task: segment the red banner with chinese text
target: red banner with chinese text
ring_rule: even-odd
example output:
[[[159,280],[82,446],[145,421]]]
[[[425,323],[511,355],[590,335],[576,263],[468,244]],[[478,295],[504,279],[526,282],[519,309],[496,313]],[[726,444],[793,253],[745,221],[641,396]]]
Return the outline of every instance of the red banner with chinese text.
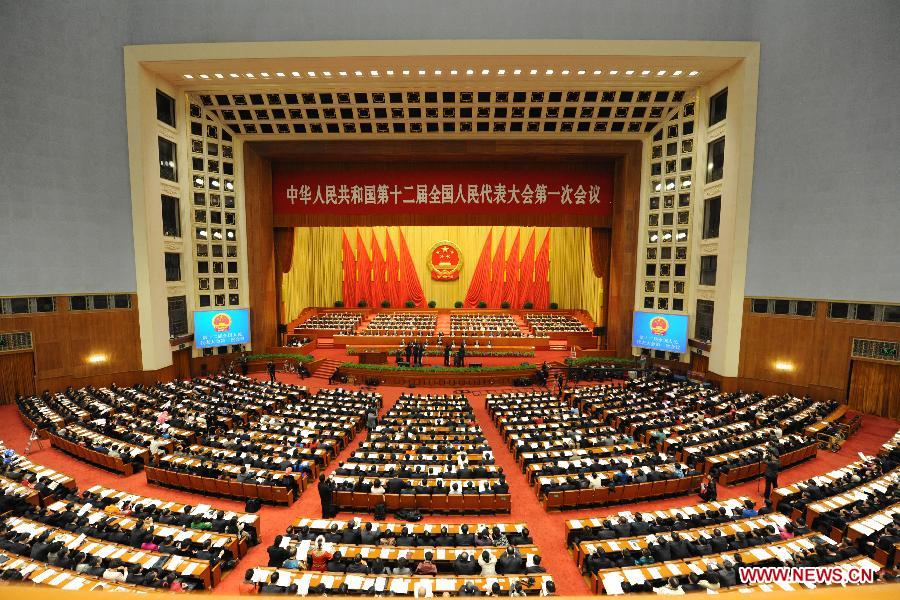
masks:
[[[279,165],[273,166],[273,202],[275,215],[309,214],[340,215],[404,214],[441,215],[459,214],[502,215],[514,211],[521,214],[559,213],[576,216],[607,216],[612,214],[613,181],[612,168],[601,161],[594,167],[561,164],[526,166],[464,164],[457,167],[376,168],[360,164],[358,168],[295,168]]]

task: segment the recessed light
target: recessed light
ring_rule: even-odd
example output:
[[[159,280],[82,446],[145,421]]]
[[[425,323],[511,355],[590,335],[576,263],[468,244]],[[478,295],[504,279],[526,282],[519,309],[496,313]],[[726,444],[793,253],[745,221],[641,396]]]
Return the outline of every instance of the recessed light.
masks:
[[[375,77],[379,77],[379,71],[375,70],[371,70],[370,73],[371,76]]]
[[[283,72],[275,72],[276,76],[281,78],[284,77],[285,77],[285,73]]]
[[[620,72],[617,70],[610,70],[609,73],[611,75],[616,75]]]
[[[426,71],[421,69],[419,70],[418,71],[418,75],[423,76],[427,75],[426,74]]]
[[[310,71],[306,73],[308,74],[307,75],[312,78],[316,77],[316,73],[314,71]]]
[[[396,73],[392,70],[387,70],[386,73],[388,76],[392,76]]]
[[[663,76],[668,72],[665,70],[660,70],[655,74],[658,76]]]
[[[536,75],[537,73],[537,69],[531,69],[529,72],[530,75]]]
[[[578,75],[582,76],[586,74],[586,71],[582,69],[577,71],[577,75]]]
[[[345,77],[349,74],[345,71],[339,71],[338,73],[340,77]]]
[[[646,76],[650,74],[652,72],[649,70],[642,70],[641,74],[642,76]]]
[[[466,75],[472,75],[474,74],[474,70],[472,69],[467,69],[466,71]]]
[[[698,75],[699,73],[699,71],[693,70],[688,73],[688,76],[693,77]]]
[[[481,74],[482,75],[489,75],[490,71],[489,69],[482,69]]]
[[[294,77],[299,77],[301,76],[300,72],[296,71],[294,71],[290,74]]]
[[[554,70],[552,69],[547,69],[544,74],[549,76],[554,74]]]
[[[513,72],[514,75],[520,75],[522,72],[522,70],[520,69],[515,69]]]
[[[214,76],[218,79],[223,79],[224,77],[224,75],[220,73],[215,73]]]
[[[323,70],[322,75],[326,77],[331,77],[332,75],[333,74],[329,71],[324,71]]]
[[[673,72],[672,75],[677,77],[678,76],[682,75],[683,71],[681,70],[677,70]]]
[[[567,69],[560,72],[562,73],[560,74],[565,75],[569,75],[570,73],[571,72]]]
[[[239,78],[240,76],[239,74],[235,73],[231,73],[228,75],[232,78]]]
[[[438,69],[434,71],[434,73],[437,77],[438,76],[442,75],[442,70]]]
[[[506,70],[504,69],[500,69],[496,72],[499,76],[503,76],[506,74]]]
[[[602,74],[602,70],[594,70],[593,73],[593,75],[597,76]]]
[[[450,75],[455,76],[459,73],[458,72],[456,69],[452,69],[451,71],[450,69]]]
[[[402,73],[402,75],[406,76],[410,75],[410,71],[408,70],[403,70]]]
[[[188,74],[184,74],[183,77],[186,79],[193,79],[193,75]]]
[[[634,70],[626,70],[625,73],[628,76],[630,76],[634,74]]]
[[[251,79],[255,77],[253,73],[245,73],[245,75],[247,78],[251,78]]]
[[[202,79],[209,79],[209,75],[205,74],[201,74],[198,76]]]
[[[261,72],[260,75],[265,78],[269,77],[269,73],[267,72]]]
[[[360,77],[364,76],[363,75],[363,72],[358,70],[354,72],[355,76]]]

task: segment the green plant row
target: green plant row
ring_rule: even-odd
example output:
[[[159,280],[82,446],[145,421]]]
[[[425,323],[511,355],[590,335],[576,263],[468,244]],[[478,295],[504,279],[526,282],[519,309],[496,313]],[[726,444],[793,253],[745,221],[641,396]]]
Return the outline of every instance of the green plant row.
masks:
[[[471,372],[480,373],[503,372],[526,372],[535,370],[536,366],[529,363],[520,365],[500,366],[468,367],[454,367],[434,366],[412,367],[401,367],[394,365],[362,365],[350,362],[341,363],[341,368],[370,371],[377,373],[396,373],[401,372],[408,373],[412,372],[419,373],[450,373]]]
[[[484,350],[468,347],[466,353],[466,357],[531,357],[535,356],[534,350],[511,351],[498,351]],[[443,356],[444,352],[442,348],[432,348],[425,351],[425,356]],[[347,355],[354,356],[360,353],[358,349],[351,347],[347,347]]]
[[[315,360],[314,356],[302,354],[278,353],[261,353],[259,354],[251,354],[247,356],[247,360],[263,360],[286,359],[296,360],[300,362],[311,362]]]
[[[523,308],[530,311],[534,306],[530,300],[523,303]],[[366,308],[369,304],[364,300],[360,300],[357,304],[357,308]],[[344,307],[345,303],[341,300],[334,301],[334,307],[339,308]],[[383,308],[391,308],[390,301],[384,300],[379,304]],[[488,307],[487,302],[481,300],[477,305],[478,308],[484,309]],[[463,308],[464,304],[462,301],[456,301],[453,307],[458,309]],[[406,301],[403,305],[407,308],[414,308],[415,304],[411,301]],[[551,310],[558,310],[558,303],[553,302],[548,305]],[[428,308],[435,308],[437,305],[436,301],[432,300],[427,303]],[[501,303],[501,308],[506,309],[510,309],[510,303],[506,301]]]
[[[576,367],[603,364],[612,364],[626,366],[638,366],[638,362],[631,358],[611,357],[593,357],[587,356],[585,357],[569,358],[565,359],[565,364]]]

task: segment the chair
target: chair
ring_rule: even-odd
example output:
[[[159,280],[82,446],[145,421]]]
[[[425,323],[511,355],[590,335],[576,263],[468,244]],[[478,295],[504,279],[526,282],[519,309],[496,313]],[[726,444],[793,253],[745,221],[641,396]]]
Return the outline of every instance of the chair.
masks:
[[[243,484],[237,481],[229,481],[229,491],[228,495],[235,498],[240,498],[244,497]]]
[[[445,513],[449,512],[449,495],[445,494],[435,494],[430,496],[430,507],[433,512]]]
[[[618,486],[613,490],[609,490],[608,495],[608,503],[617,503],[621,501],[624,495],[624,491],[626,486]]]
[[[455,513],[462,513],[464,509],[463,495],[448,495],[448,511]]]
[[[335,491],[333,494],[332,501],[335,506],[340,507],[352,507],[353,505],[351,501],[352,499],[352,492],[346,491]]]
[[[666,480],[660,480],[658,481],[652,482],[652,486],[650,490],[650,496],[656,498],[664,495],[666,487]]]
[[[683,479],[683,478],[679,479],[672,479],[666,480],[665,485],[664,493],[666,496],[673,495],[677,494],[679,489],[680,483]]]
[[[400,498],[401,494],[385,494],[385,503],[388,511],[396,511],[400,506]]]
[[[177,473],[176,478],[178,487],[185,489],[192,489],[192,476],[184,473]]]
[[[417,494],[399,494],[399,508],[404,509],[415,509],[417,505]]]
[[[580,490],[566,490],[562,492],[562,507],[570,507],[577,506],[578,504]]]
[[[246,498],[260,498],[259,493],[259,487],[257,484],[243,483],[243,496]]]
[[[215,490],[216,495],[226,497],[230,495],[230,486],[229,481],[222,479],[215,479]]]
[[[653,482],[648,482],[644,483],[637,484],[637,489],[634,498],[639,500],[650,497],[652,494]]]
[[[204,477],[200,479],[202,480],[203,490],[207,493],[214,495],[216,494],[217,487],[216,486],[216,480],[212,478]]]
[[[597,506],[606,504],[609,496],[609,489],[605,487],[604,487],[587,491],[589,492],[587,504]]]
[[[475,513],[482,512],[485,508],[482,498],[488,497],[477,494],[462,494],[463,502],[463,512],[468,513]]]
[[[258,488],[259,493],[259,497],[262,501],[267,502],[274,503],[274,493],[273,486],[267,485],[259,485]]]

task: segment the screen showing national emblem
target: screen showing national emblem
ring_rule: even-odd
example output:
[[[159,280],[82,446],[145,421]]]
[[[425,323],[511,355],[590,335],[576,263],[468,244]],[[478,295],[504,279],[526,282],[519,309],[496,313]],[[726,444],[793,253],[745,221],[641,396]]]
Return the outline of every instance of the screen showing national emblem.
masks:
[[[194,311],[194,331],[195,347],[200,348],[206,348],[219,346],[244,344],[250,342],[249,323],[249,309],[233,309],[230,310]]]
[[[636,311],[634,314],[632,338],[632,345],[636,347],[676,353],[683,353],[687,347],[687,339],[688,317],[683,315],[677,315],[658,313],[652,313]]]

